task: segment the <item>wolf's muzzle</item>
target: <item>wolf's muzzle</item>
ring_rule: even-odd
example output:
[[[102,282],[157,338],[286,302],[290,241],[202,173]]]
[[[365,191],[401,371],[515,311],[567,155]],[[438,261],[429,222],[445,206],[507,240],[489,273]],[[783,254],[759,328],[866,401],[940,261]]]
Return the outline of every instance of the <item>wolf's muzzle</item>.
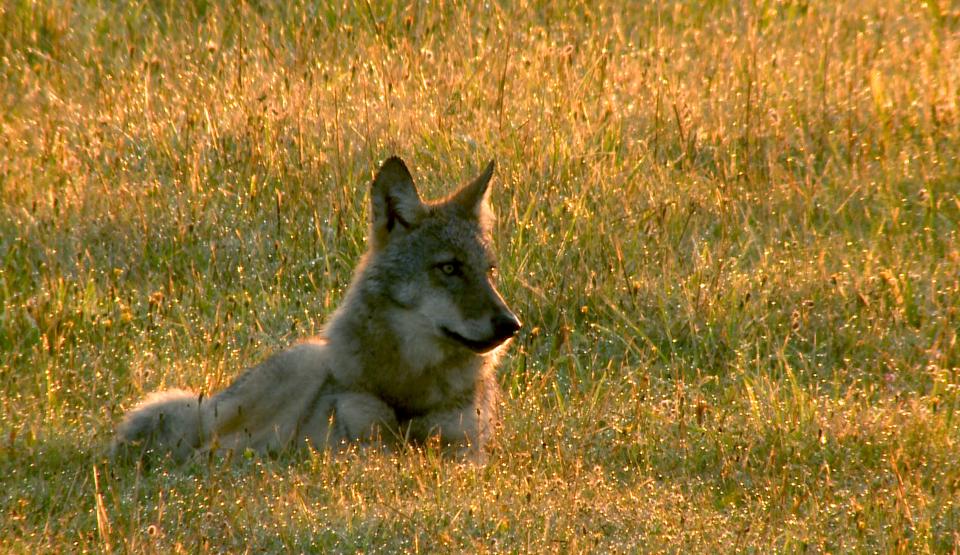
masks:
[[[511,313],[497,315],[493,320],[494,337],[498,344],[514,336],[523,325],[516,316]]]
[[[449,338],[465,346],[471,350],[478,353],[485,353],[500,345],[505,341],[515,335],[522,325],[518,318],[511,313],[498,315],[494,317],[492,322],[493,328],[493,334],[488,338],[481,340],[476,340],[468,338],[445,327],[440,328],[444,334]]]

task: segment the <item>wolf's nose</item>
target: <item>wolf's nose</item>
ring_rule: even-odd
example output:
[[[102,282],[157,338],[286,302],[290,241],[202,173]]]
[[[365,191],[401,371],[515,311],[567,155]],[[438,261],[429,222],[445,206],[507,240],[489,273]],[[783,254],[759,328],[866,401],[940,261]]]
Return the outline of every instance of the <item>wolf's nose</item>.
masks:
[[[494,317],[493,322],[494,332],[495,336],[502,339],[506,339],[515,335],[522,325],[518,318],[512,314],[501,314]]]

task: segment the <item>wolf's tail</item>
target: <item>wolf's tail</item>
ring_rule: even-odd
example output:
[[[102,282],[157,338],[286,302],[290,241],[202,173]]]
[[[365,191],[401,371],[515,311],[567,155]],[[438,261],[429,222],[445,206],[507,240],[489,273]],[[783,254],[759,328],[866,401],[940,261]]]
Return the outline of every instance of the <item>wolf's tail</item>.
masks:
[[[200,396],[193,392],[177,389],[153,393],[126,414],[117,431],[111,450],[114,456],[125,455],[140,458],[152,454],[158,455],[171,454],[175,460],[184,460],[203,444],[203,437]]]

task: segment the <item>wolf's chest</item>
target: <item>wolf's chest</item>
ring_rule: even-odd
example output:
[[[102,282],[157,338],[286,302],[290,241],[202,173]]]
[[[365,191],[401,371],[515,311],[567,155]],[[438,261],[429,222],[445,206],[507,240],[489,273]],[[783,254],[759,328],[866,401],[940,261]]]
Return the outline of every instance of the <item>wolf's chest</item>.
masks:
[[[476,386],[476,368],[447,368],[440,371],[436,369],[428,369],[417,376],[407,376],[403,379],[396,375],[387,380],[381,380],[377,385],[377,394],[398,412],[398,418],[417,416],[437,409],[458,405],[471,400]]]

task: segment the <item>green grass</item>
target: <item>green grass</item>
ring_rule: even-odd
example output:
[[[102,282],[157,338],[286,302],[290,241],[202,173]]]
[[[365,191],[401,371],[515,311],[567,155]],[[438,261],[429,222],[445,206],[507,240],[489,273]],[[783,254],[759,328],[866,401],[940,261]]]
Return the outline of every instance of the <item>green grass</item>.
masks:
[[[564,0],[497,4],[359,2],[357,6],[217,1],[10,1],[0,5],[0,545],[4,552],[285,552],[544,552],[951,552],[960,546],[960,169],[960,10],[946,0],[581,3]],[[503,426],[489,466],[474,469],[422,452],[340,458],[310,453],[144,469],[111,463],[102,453],[123,411],[149,391],[173,385],[215,391],[246,367],[304,335],[317,333],[337,303],[364,248],[367,186],[378,161],[394,153],[408,160],[428,197],[442,194],[494,156],[499,164],[494,191],[503,293],[527,324],[500,368],[505,397]]]

